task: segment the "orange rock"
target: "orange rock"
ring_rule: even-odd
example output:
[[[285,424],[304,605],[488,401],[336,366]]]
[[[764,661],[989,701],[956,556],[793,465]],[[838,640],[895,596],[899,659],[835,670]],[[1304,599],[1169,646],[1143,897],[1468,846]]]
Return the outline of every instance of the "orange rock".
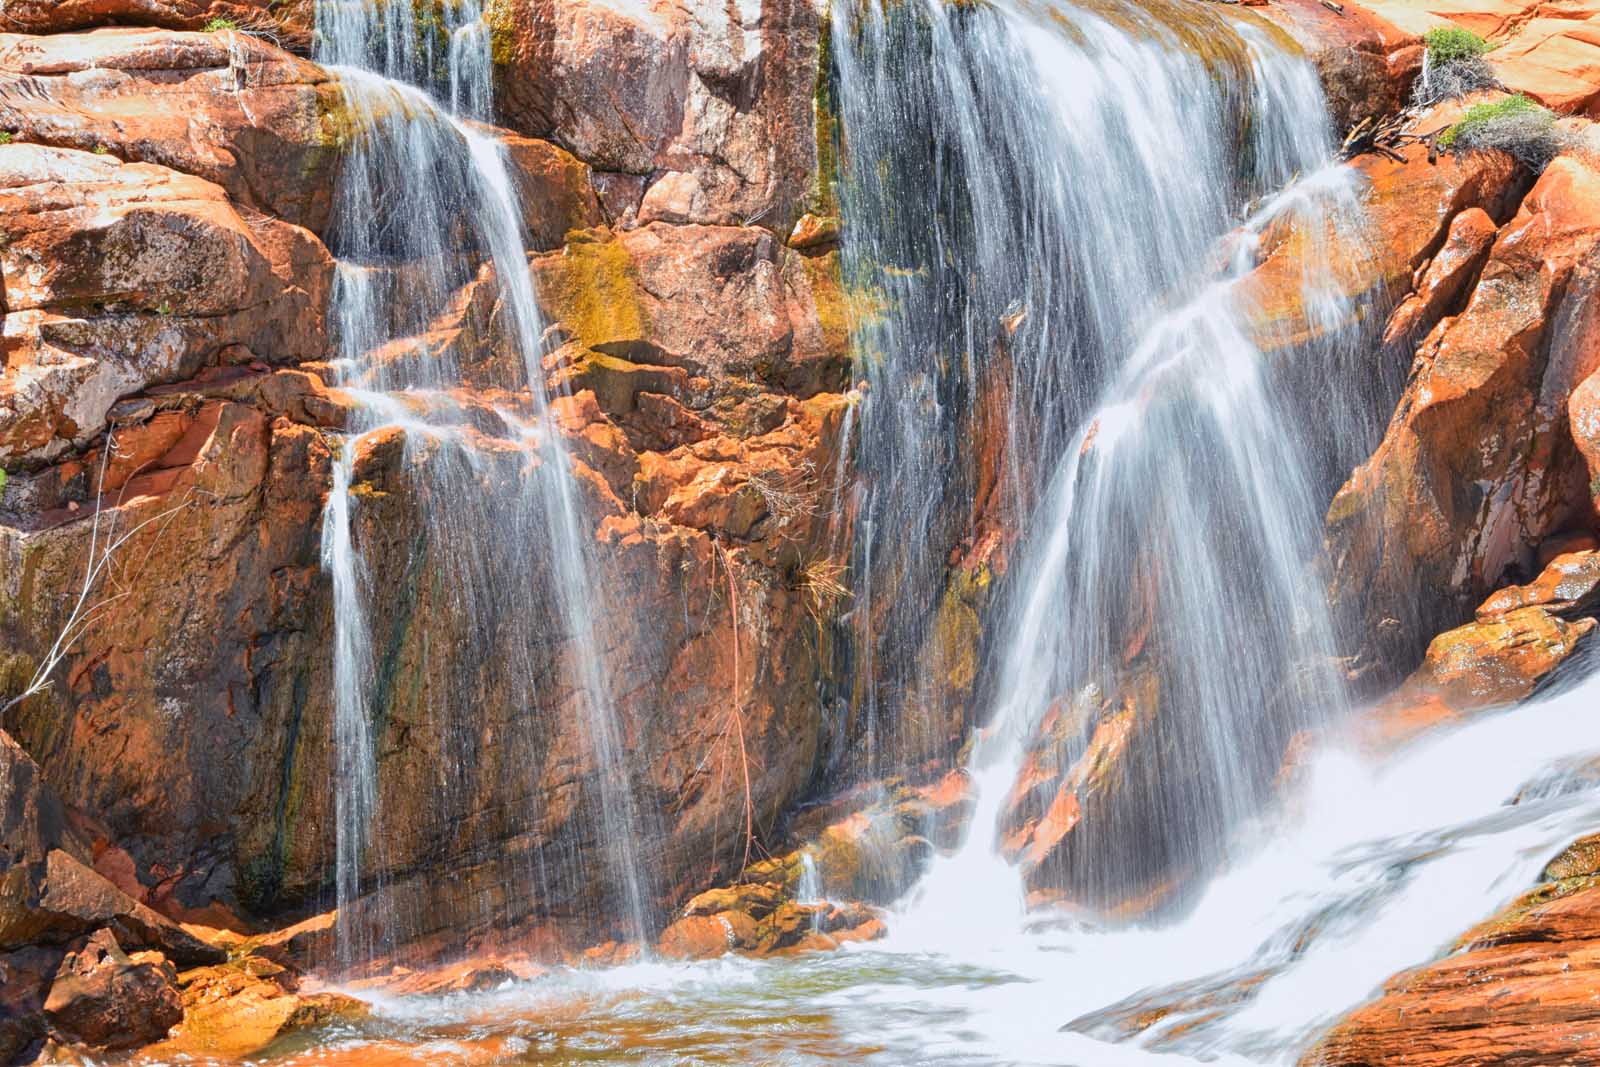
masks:
[[[88,151],[102,151],[127,162],[147,162],[199,177],[222,187],[233,200],[320,233],[332,208],[335,173],[343,154],[338,128],[345,101],[337,81],[320,67],[291,55],[259,36],[236,32],[192,33],[117,28],[40,37],[0,35],[0,126],[20,141]]]
[[[1489,591],[1534,563],[1537,547],[1549,536],[1590,514],[1584,465],[1567,429],[1568,397],[1600,364],[1600,345],[1592,344],[1600,302],[1592,299],[1594,253],[1600,246],[1600,175],[1571,156],[1553,162],[1496,240],[1472,294],[1459,315],[1442,320],[1420,345],[1407,388],[1382,444],[1338,493],[1328,514],[1328,544],[1334,567],[1332,597],[1361,638],[1355,668],[1377,682],[1414,659],[1427,636],[1460,622]]]
[[[227,19],[242,29],[269,33],[300,51],[309,47],[314,18],[313,0],[8,0],[0,14],[0,30],[33,34],[53,34],[99,25],[130,23],[160,26],[173,29],[198,30],[218,19]]]
[[[0,461],[50,458],[72,442],[98,433],[117,398],[141,388],[192,376],[220,347],[240,343],[280,361],[311,357],[326,346],[325,314],[333,267],[326,250],[308,232],[267,219],[241,217],[215,185],[149,164],[128,164],[82,152],[13,144],[0,146],[0,233],[6,238],[0,259],[7,295],[7,362],[0,380]],[[84,305],[120,308],[124,313],[84,314]]]
[[[107,1049],[129,1049],[164,1037],[184,1016],[172,968],[158,953],[145,953],[130,959],[110,931],[102,928],[67,954],[52,982],[43,1010],[57,1036],[75,1044]]]
[[[1569,618],[1592,614],[1600,604],[1600,552],[1589,550],[1560,555],[1551,560],[1535,581],[1527,585],[1507,587],[1492,594],[1477,610],[1477,620],[1487,621],[1527,607],[1541,607],[1553,614]]]
[[[1568,623],[1541,607],[1522,607],[1495,613],[1485,621],[1473,622],[1440,635],[1430,644],[1422,666],[1395,693],[1364,714],[1349,729],[1360,745],[1372,751],[1385,751],[1401,745],[1429,729],[1456,721],[1473,711],[1513,704],[1529,696],[1538,682],[1569,657],[1597,625],[1592,617]]]
[[[1592,877],[1578,876],[1551,883],[1529,893],[1465,937],[1455,953],[1389,980],[1379,998],[1344,1017],[1300,1059],[1302,1067],[1499,1067],[1536,1063],[1592,1067],[1600,1061],[1600,892]]]
[[[520,132],[560,142],[597,171],[652,176],[636,208],[638,220],[742,225],[747,219],[786,235],[817,183],[817,115],[813,105],[820,52],[820,10],[803,0],[773,0],[751,15],[732,9],[713,17],[659,0],[628,6],[587,3],[583,0],[509,0],[497,13],[502,50],[495,101],[506,122]]]

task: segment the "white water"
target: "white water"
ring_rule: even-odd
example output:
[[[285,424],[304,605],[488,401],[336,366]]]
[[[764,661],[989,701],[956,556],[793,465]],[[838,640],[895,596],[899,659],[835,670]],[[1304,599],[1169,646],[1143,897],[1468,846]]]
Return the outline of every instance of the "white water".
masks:
[[[379,1047],[394,1046],[428,1062],[487,1063],[968,1065],[1291,1064],[1330,1022],[1372,995],[1391,974],[1439,956],[1468,928],[1532,885],[1544,863],[1600,819],[1600,790],[1592,777],[1561,780],[1562,768],[1600,750],[1600,675],[1560,697],[1485,716],[1372,764],[1337,748],[1316,756],[1298,792],[1234,839],[1238,862],[1213,882],[1184,921],[1163,927],[1100,928],[1062,916],[990,917],[984,911],[911,909],[890,916],[891,935],[882,942],[791,960],[722,960],[700,964],[647,963],[597,971],[564,971],[489,993],[380,1002],[378,1020],[358,1032],[324,1034],[321,1063],[360,1062]],[[1148,1032],[1130,1033],[1110,1025],[1114,1010],[1071,1030],[1067,1024],[1125,1002],[1148,1008],[1203,992],[1211,998],[1179,1006]]]
[[[397,915],[383,901],[384,862],[371,843],[386,840],[375,717],[394,712],[373,702],[378,630],[392,625],[398,588],[373,581],[356,535],[360,505],[351,492],[353,457],[364,442],[396,427],[405,433],[405,476],[413,480],[428,567],[441,575],[456,630],[482,636],[484,644],[442,651],[439,687],[452,667],[478,686],[488,670],[509,673],[508,696],[525,715],[498,743],[508,751],[536,748],[545,696],[535,679],[554,639],[563,650],[557,662],[598,768],[593,816],[608,870],[556,871],[555,878],[579,881],[556,892],[541,858],[528,871],[510,872],[512,911],[530,912],[550,896],[570,898],[597,883],[616,887],[628,937],[640,941],[649,924],[638,855],[638,825],[596,627],[606,604],[565,446],[552,421],[542,365],[544,326],[534,292],[521,216],[503,145],[467,122],[490,117],[489,37],[476,0],[440,7],[441,27],[419,25],[413,5],[323,0],[318,6],[318,58],[340,76],[352,143],[342,173],[329,243],[340,260],[334,306],[343,386],[364,405],[346,445],[327,507],[325,564],[335,584],[335,742],[338,747],[336,877],[340,963],[349,967],[403,941],[409,928],[431,929],[427,914]],[[471,686],[426,700],[433,732],[464,753],[438,769],[440,825],[448,835],[450,803],[469,811],[475,786],[472,747],[484,710]],[[517,410],[476,411],[449,391],[469,383],[469,368],[500,356],[473,346],[503,342],[515,359]],[[487,266],[499,314],[481,316],[465,342],[439,341],[437,326]],[[531,457],[514,472],[482,450],[486,417],[499,442]],[[370,893],[358,923],[351,904]]]

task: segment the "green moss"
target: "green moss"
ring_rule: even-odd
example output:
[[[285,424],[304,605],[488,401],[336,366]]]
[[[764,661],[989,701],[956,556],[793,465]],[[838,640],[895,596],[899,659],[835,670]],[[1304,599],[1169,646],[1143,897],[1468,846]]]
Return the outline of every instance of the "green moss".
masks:
[[[992,578],[986,565],[973,570],[957,569],[952,573],[936,619],[936,630],[938,669],[946,683],[954,690],[966,690],[971,686],[977,674],[980,642],[982,634],[978,606],[982,604]]]
[[[1423,37],[1430,63],[1439,64],[1476,58],[1488,52],[1491,46],[1482,38],[1468,30],[1457,27],[1440,27],[1428,31]]]
[[[807,208],[810,213],[830,217],[839,217],[839,206],[837,194],[842,128],[837,105],[833,56],[832,21],[830,15],[824,15],[819,26],[817,69],[813,100],[816,159],[816,171],[813,189]]]
[[[607,233],[602,241],[581,239],[568,243],[563,254],[551,260],[553,267],[540,282],[557,318],[577,343],[594,351],[620,341],[635,341],[649,336],[649,316],[640,301],[633,262],[625,247]]]
[[[1509,120],[1548,116],[1553,123],[1553,114],[1521,93],[1498,100],[1475,105],[1468,110],[1461,120],[1442,134],[1438,141],[1439,147],[1447,151],[1460,147],[1471,147],[1474,141],[1496,124]]]
[[[224,17],[215,17],[208,21],[204,27],[204,32],[218,32],[239,30],[238,24],[232,19]]]
[[[497,66],[505,66],[512,62],[517,52],[513,0],[488,0],[483,9],[482,18],[490,33],[490,53],[492,62]]]

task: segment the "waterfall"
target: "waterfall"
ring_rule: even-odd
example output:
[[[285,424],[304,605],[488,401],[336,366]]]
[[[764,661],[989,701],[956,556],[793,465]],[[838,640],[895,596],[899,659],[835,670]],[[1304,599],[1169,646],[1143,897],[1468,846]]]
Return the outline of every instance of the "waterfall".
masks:
[[[1371,439],[1371,389],[1358,373],[1357,310],[1339,290],[1334,257],[1360,255],[1360,190],[1335,161],[1330,125],[1313,67],[1267,25],[1242,14],[1154,1],[1068,9],[1027,3],[932,3],[836,7],[834,44],[844,129],[845,269],[861,313],[854,336],[864,388],[858,457],[863,473],[858,569],[870,584],[857,617],[870,726],[893,722],[902,733],[891,765],[912,766],[938,745],[917,731],[953,732],[934,718],[941,703],[992,709],[972,758],[981,801],[964,859],[936,867],[965,905],[924,887],[943,908],[1017,899],[1016,876],[994,858],[996,828],[1031,734],[1050,708],[1072,725],[1062,744],[1070,763],[1113,707],[1131,707],[1150,739],[1133,756],[1131,795],[1111,817],[1079,828],[1067,865],[1048,873],[1080,902],[1111,905],[1181,874],[1203,874],[1223,857],[1231,830],[1260,807],[1291,735],[1337,711],[1343,701],[1326,601],[1314,571],[1330,477]],[[981,651],[990,681],[953,696],[917,679],[951,658],[943,607],[930,618],[929,597],[987,527],[1021,531],[1001,585],[995,646]],[[1298,296],[1313,337],[1268,351],[1240,282],[1272,243],[1295,228],[1313,234]],[[1310,383],[1320,388],[1313,409],[1289,404]],[[878,709],[879,693],[908,692],[899,709]]]
[[[597,627],[608,609],[578,487],[543,384],[544,325],[536,299],[517,195],[503,147],[478,124],[491,117],[489,38],[476,0],[437,7],[321,0],[317,8],[317,58],[339,75],[344,91],[343,137],[350,141],[327,242],[339,261],[334,307],[342,388],[362,403],[337,464],[325,522],[325,563],[335,585],[335,741],[338,746],[337,891],[340,963],[348,968],[394,946],[435,904],[428,889],[410,895],[411,916],[397,914],[381,892],[385,866],[405,867],[408,859],[383,831],[389,799],[378,772],[385,720],[393,714],[395,662],[418,598],[427,597],[426,645],[437,642],[408,705],[432,757],[433,821],[407,827],[410,853],[433,849],[492,866],[506,884],[473,890],[486,910],[499,895],[522,902],[500,910],[516,912],[594,892],[612,896],[627,938],[642,942],[652,919],[639,851],[641,828]],[[539,713],[562,700],[577,709],[595,767],[592,828],[605,869],[588,869],[564,847],[546,863],[537,812],[482,812],[474,781],[487,765],[530,780],[549,744]],[[352,484],[358,451],[387,448],[398,434],[406,503],[380,501],[368,527],[373,533],[398,518],[420,531],[411,545],[388,547],[389,581],[380,583],[359,536],[364,505]],[[519,856],[469,856],[457,850],[452,823],[494,818],[507,836],[531,841]],[[393,853],[373,863],[377,840]]]

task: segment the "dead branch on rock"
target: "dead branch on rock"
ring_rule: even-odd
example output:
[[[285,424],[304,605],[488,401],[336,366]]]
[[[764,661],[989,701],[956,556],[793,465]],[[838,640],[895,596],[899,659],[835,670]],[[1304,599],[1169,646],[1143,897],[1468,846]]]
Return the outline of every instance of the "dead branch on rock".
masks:
[[[817,515],[821,509],[819,480],[813,463],[807,459],[790,468],[749,474],[747,480],[762,498],[765,508],[774,521],[774,525],[783,536],[790,537],[787,530],[793,521]]]
[[[1413,144],[1424,144],[1428,146],[1430,163],[1436,161],[1438,149],[1436,145],[1439,130],[1424,135],[1410,132],[1420,115],[1416,109],[1409,108],[1385,117],[1368,117],[1351,129],[1345,138],[1340,151],[1341,160],[1349,160],[1364,154],[1377,154],[1395,162],[1404,162],[1403,148]]]
[[[733,643],[732,699],[705,757],[696,769],[698,775],[712,758],[717,759],[717,781],[715,796],[722,797],[729,756],[736,740],[743,791],[745,827],[744,851],[740,871],[749,866],[752,847],[755,843],[753,789],[739,696],[740,654],[737,587],[734,573],[725,548],[713,539],[713,548],[727,575]],[[720,807],[714,816],[713,835],[713,855],[718,850],[720,841]]]
[[[831,618],[838,604],[851,595],[849,590],[840,580],[846,572],[846,565],[826,558],[811,561],[802,571],[800,583],[807,610],[820,629]]]
[[[66,620],[47,653],[38,665],[25,688],[0,706],[0,714],[49,689],[52,683],[51,677],[83,635],[106,614],[111,606],[132,593],[126,590],[95,599],[97,591],[105,582],[114,580],[111,571],[119,551],[133,538],[149,527],[159,524],[162,530],[191,502],[187,497],[119,534],[116,527],[124,497],[120,493],[107,522],[101,518],[107,513],[103,493],[109,459],[116,449],[114,430],[108,430],[98,474],[87,561],[83,581]]]

